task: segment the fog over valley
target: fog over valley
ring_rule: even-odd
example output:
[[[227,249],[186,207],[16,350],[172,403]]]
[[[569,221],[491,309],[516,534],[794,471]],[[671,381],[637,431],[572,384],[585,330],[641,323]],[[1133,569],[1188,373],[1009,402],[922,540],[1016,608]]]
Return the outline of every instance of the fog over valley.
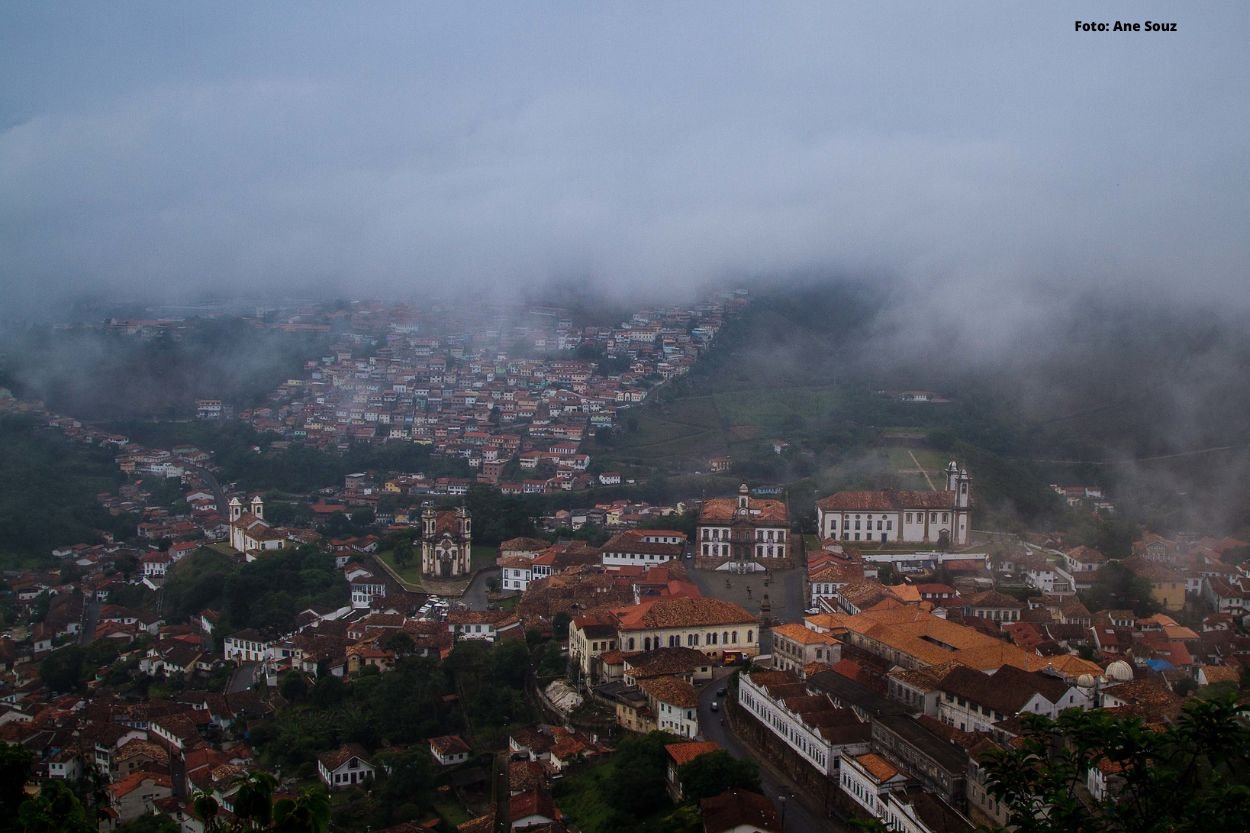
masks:
[[[178,8],[156,4],[106,10],[92,5],[10,8],[0,38],[0,247],[10,309],[35,310],[84,292],[139,299],[293,293],[418,298],[452,286],[504,297],[550,279],[589,284],[611,294],[677,296],[711,284],[811,273],[888,282],[900,303],[900,329],[940,319],[947,329],[978,332],[969,346],[992,351],[1044,330],[1074,295],[1091,289],[1246,310],[1247,263],[1247,20],[1234,3],[1197,4],[1177,33],[1110,37],[1072,32],[1083,4],[1011,11],[987,2],[952,10],[902,4],[725,9],[715,5],[466,9],[377,4],[359,10],[314,3],[295,20],[286,7]],[[1132,17],[1132,4],[1099,9]]]

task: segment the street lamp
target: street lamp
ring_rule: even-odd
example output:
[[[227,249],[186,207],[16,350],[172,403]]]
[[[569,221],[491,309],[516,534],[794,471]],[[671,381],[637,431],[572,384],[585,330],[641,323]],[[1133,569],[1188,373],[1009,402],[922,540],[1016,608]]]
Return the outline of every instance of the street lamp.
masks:
[[[778,797],[781,804],[781,812],[780,833],[784,833],[785,829],[785,819],[787,800],[787,796],[783,794]]]

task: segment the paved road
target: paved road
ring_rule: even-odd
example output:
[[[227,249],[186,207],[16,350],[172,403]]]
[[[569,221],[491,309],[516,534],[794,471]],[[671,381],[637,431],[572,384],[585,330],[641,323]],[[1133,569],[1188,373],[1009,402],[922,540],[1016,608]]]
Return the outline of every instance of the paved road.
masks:
[[[760,765],[761,783],[765,793],[779,809],[785,805],[784,830],[780,833],[850,833],[852,828],[839,820],[826,818],[821,807],[824,796],[809,796],[801,792],[799,787],[761,758],[756,756],[749,747],[734,734],[727,723],[722,725],[724,698],[716,693],[726,684],[723,678],[706,685],[699,695],[699,721],[704,738],[716,742],[737,757],[755,761]],[[720,711],[712,713],[710,706],[713,701],[718,701],[721,707]]]
[[[227,685],[226,693],[235,693],[245,691],[251,688],[257,678],[258,665],[255,663],[244,663],[237,669],[231,677]]]
[[[211,471],[204,467],[188,465],[187,468],[192,470],[202,477],[214,495],[217,506],[217,512],[224,517],[228,517],[227,506],[228,506],[224,492],[221,487],[215,476]]]
[[[84,599],[84,607],[81,625],[80,644],[87,645],[93,641],[96,628],[98,624],[100,604],[93,595],[88,599]]]
[[[488,609],[489,603],[487,596],[487,586],[492,579],[498,581],[500,574],[500,567],[489,567],[479,571],[465,591],[460,601],[474,611],[484,611]]]

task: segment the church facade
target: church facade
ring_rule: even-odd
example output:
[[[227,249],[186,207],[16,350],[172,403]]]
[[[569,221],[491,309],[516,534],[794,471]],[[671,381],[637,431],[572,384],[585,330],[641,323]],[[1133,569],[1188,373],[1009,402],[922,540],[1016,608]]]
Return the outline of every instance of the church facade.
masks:
[[[286,535],[273,529],[264,518],[263,501],[258,494],[251,498],[249,511],[244,511],[244,505],[236,496],[229,501],[229,545],[234,549],[246,555],[248,561],[254,560],[257,553],[265,551],[276,551],[284,548],[287,541]]]
[[[696,532],[696,554],[702,559],[726,559],[716,569],[748,571],[762,570],[767,563],[777,564],[779,560],[790,558],[789,521],[787,507],[783,501],[753,498],[745,482],[739,488],[737,498],[716,498],[705,501],[700,510]]]
[[[941,491],[873,491],[839,492],[822,499],[816,503],[819,535],[836,541],[966,546],[971,528],[971,482],[967,471],[951,460],[946,469],[945,489]]]
[[[453,509],[436,509],[427,503],[421,511],[421,547],[423,575],[432,578],[456,578],[469,575],[471,571],[471,515],[464,506]]]

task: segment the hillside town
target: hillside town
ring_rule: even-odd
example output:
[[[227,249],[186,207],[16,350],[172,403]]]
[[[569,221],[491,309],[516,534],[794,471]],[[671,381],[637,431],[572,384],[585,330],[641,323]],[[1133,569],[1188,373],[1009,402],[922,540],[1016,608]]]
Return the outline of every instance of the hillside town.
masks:
[[[267,498],[241,483],[219,484],[212,453],[195,447],[151,448],[11,396],[0,399],[4,412],[32,417],[70,441],[110,449],[126,485],[97,499],[111,514],[134,519],[135,539],[69,544],[49,552],[49,567],[6,572],[7,628],[0,640],[0,739],[30,754],[32,794],[53,781],[93,793],[100,832],[111,833],[150,815],[169,817],[181,832],[204,833],[220,820],[248,821],[257,772],[271,793],[301,802],[320,783],[346,829],[369,801],[364,790],[401,784],[410,770],[437,786],[432,800],[387,808],[374,830],[578,831],[566,786],[613,762],[634,739],[664,732],[664,792],[675,805],[687,800],[699,768],[723,753],[759,764],[755,782],[698,798],[697,815],[705,831],[843,830],[849,819],[877,819],[889,829],[937,833],[1008,824],[1007,808],[990,789],[985,762],[1021,741],[1031,715],[1054,717],[1072,709],[1131,715],[1153,728],[1175,725],[1186,702],[1215,691],[1242,692],[1250,667],[1248,542],[1222,537],[1141,535],[1121,558],[1065,541],[1062,532],[1015,534],[978,531],[976,472],[951,460],[932,490],[838,491],[798,507],[776,488],[743,482],[736,491],[665,504],[587,496],[583,506],[529,518],[524,534],[481,545],[482,524],[463,499],[474,488],[509,497],[592,488],[579,442],[595,427],[611,427],[645,386],[688,370],[726,311],[714,304],[690,313],[641,312],[623,329],[575,329],[555,314],[487,342],[420,336],[417,320],[365,310],[354,315],[385,319],[388,345],[366,360],[338,350],[277,390],[266,408],[240,409],[236,418],[288,439],[325,447],[348,441],[423,443],[478,470],[472,481],[397,471],[353,472],[279,523]],[[418,726],[336,727],[275,752],[290,718],[393,679],[436,679],[447,679],[419,696],[439,713]],[[323,601],[295,610],[244,610],[234,576],[296,576],[324,576]],[[509,359],[498,346],[517,335],[569,349],[587,344],[630,362],[620,374],[600,375],[591,362]],[[1083,798],[1100,802],[1125,786],[1116,768],[1095,763],[1082,778]],[[198,578],[211,562],[227,586],[230,609],[194,606]],[[1065,500],[1094,512],[1114,511],[1097,489],[1055,486]],[[508,467],[547,472],[546,479],[504,480]],[[228,419],[216,405],[201,402],[201,420]],[[506,682],[472,694],[482,672]],[[600,544],[571,534],[592,527],[605,533]],[[521,656],[519,673],[500,665],[513,653]]]

